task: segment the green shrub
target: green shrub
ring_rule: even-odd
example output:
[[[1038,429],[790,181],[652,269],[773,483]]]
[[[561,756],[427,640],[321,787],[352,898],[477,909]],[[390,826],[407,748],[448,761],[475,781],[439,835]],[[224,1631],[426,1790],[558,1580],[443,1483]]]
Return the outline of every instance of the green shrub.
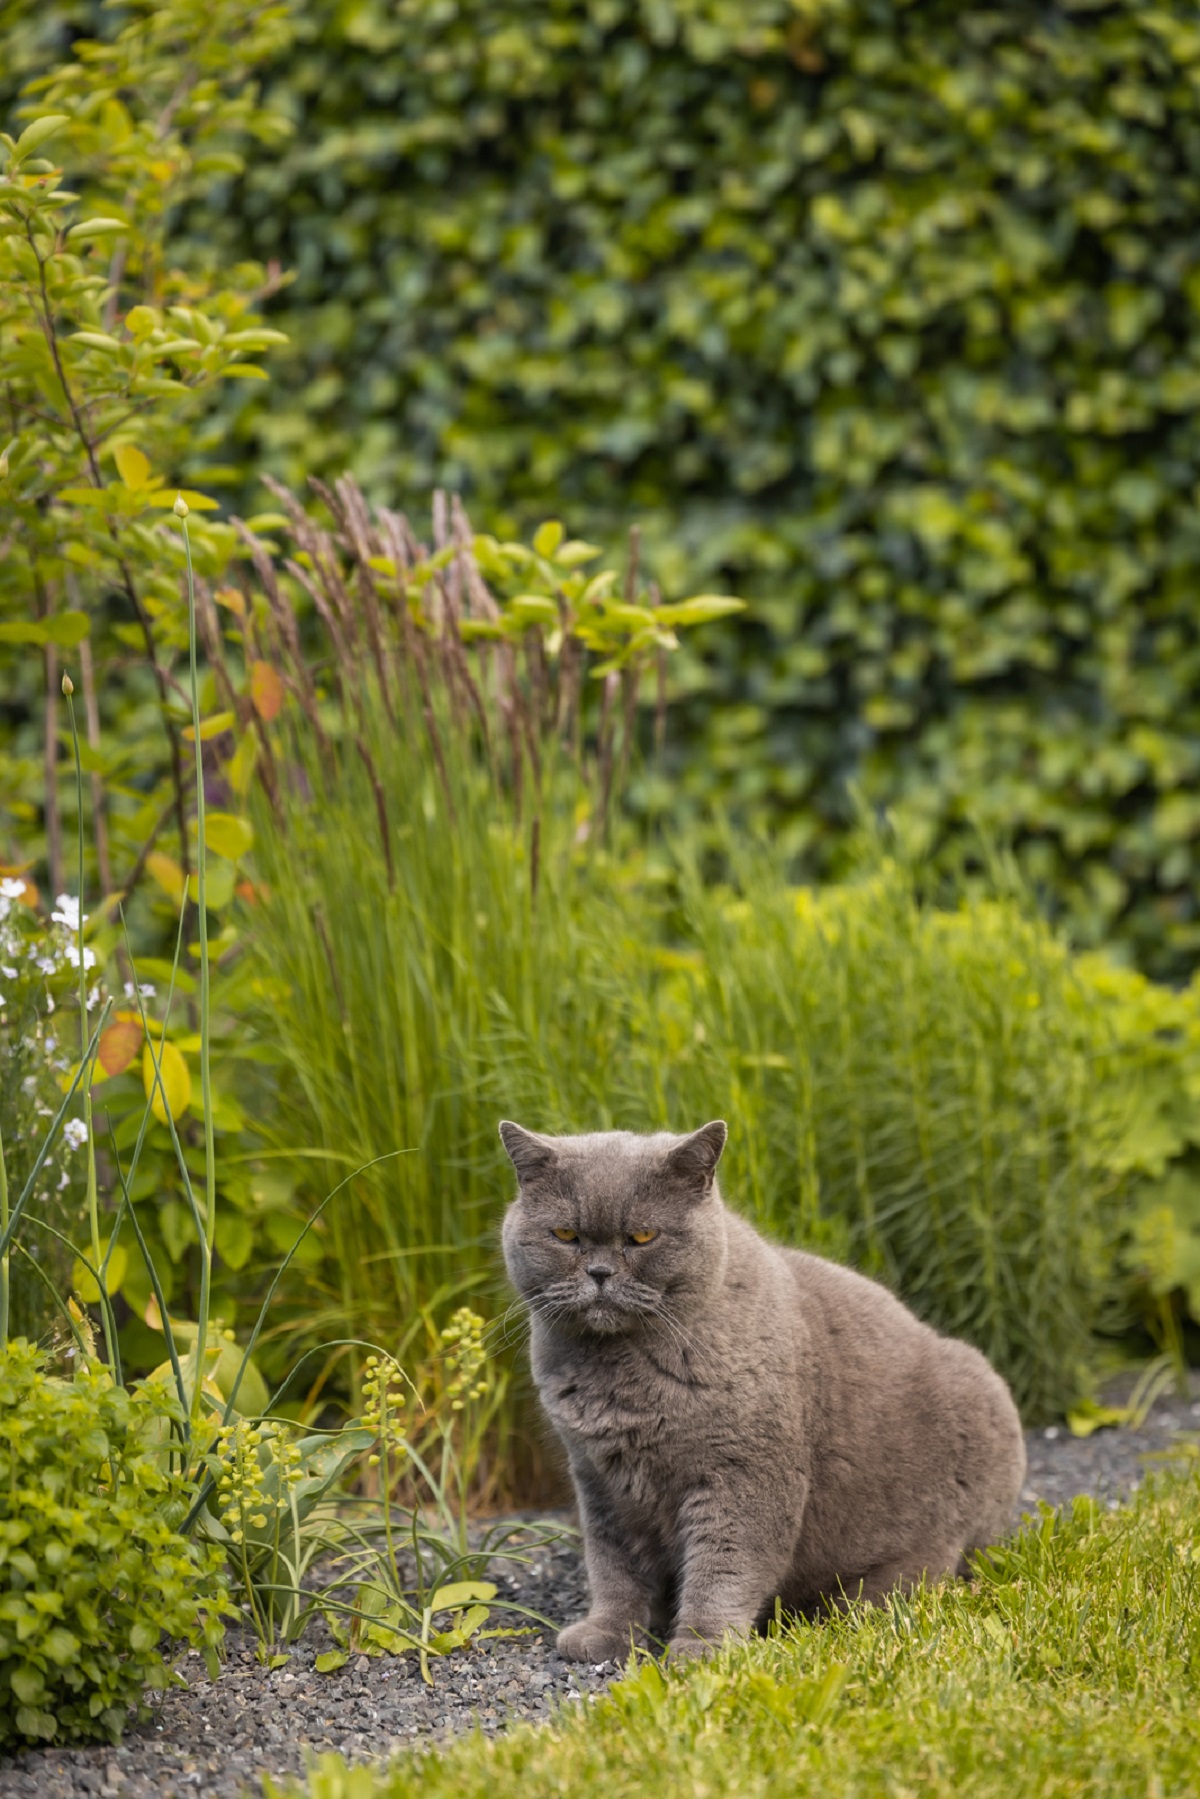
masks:
[[[219,1553],[189,1544],[178,1532],[189,1495],[187,1484],[168,1468],[162,1427],[175,1410],[162,1391],[126,1392],[102,1369],[81,1365],[70,1380],[48,1375],[38,1352],[21,1339],[0,1348],[0,1748],[40,1741],[117,1740],[146,1687],[163,1688],[173,1677],[159,1647],[164,1634],[205,1648],[211,1663],[223,1635]]]
[[[234,257],[250,254],[297,271],[273,311],[293,340],[267,407],[252,393],[241,418],[259,463],[299,481],[319,456],[330,473],[352,467],[377,498],[449,484],[508,531],[544,516],[547,492],[575,529],[604,540],[615,520],[640,519],[658,578],[732,589],[760,602],[711,665],[682,777],[690,789],[785,814],[818,875],[834,870],[850,819],[845,780],[908,812],[938,846],[972,814],[1017,840],[1027,874],[1088,945],[1116,936],[1156,972],[1189,966],[1200,949],[1195,846],[1200,815],[1195,489],[1200,472],[1200,253],[1191,226],[1200,194],[1200,32],[1190,0],[907,4],[899,0],[565,0],[535,8],[523,0],[303,0],[293,49],[275,63],[267,92],[297,123],[283,154],[257,156],[206,225]]]

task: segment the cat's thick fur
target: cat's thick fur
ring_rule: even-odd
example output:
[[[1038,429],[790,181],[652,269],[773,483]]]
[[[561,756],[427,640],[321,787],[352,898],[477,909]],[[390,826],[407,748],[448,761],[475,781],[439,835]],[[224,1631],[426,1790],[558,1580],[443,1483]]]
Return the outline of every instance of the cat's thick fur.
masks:
[[[520,1184],[503,1224],[503,1245],[510,1278],[531,1310],[533,1370],[542,1402],[567,1451],[584,1533],[591,1611],[560,1634],[558,1647],[567,1658],[594,1661],[627,1655],[632,1640],[667,1639],[675,1652],[697,1653],[729,1632],[747,1633],[772,1614],[777,1596],[787,1610],[808,1613],[858,1597],[876,1601],[892,1588],[963,1571],[965,1553],[1007,1532],[1026,1466],[1022,1431],[1009,1390],[977,1350],[928,1328],[880,1285],[820,1258],[774,1245],[724,1206],[714,1177],[727,1129],[717,1121],[688,1136],[605,1133],[551,1139],[506,1122],[499,1129]]]

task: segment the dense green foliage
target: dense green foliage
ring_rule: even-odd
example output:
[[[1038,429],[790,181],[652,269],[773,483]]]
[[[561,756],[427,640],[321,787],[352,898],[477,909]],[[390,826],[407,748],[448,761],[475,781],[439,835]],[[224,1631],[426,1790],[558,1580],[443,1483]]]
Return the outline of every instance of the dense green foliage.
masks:
[[[50,1376],[32,1347],[18,1339],[0,1348],[0,1749],[38,1741],[118,1740],[145,1687],[162,1688],[173,1678],[159,1648],[164,1636],[204,1646],[211,1657],[223,1636],[218,1552],[200,1548],[177,1533],[189,1497],[186,1481],[171,1471],[165,1443],[176,1408],[163,1387],[129,1393],[100,1368],[82,1365],[66,1380]]]
[[[1084,943],[1118,937],[1154,971],[1189,967],[1200,945],[1194,844],[1200,823],[1200,719],[1196,714],[1200,351],[1200,28],[1189,0],[907,5],[904,0],[455,0],[297,0],[295,48],[274,67],[268,91],[297,127],[284,154],[257,157],[205,222],[235,254],[277,260],[297,276],[272,309],[293,340],[277,388],[240,419],[252,457],[289,475],[352,467],[377,497],[458,485],[478,513],[520,527],[555,506],[583,533],[639,518],[659,577],[744,592],[760,603],[710,662],[680,775],[688,788],[785,813],[817,873],[834,867],[849,818],[846,781],[907,813],[939,847],[973,814],[1018,843],[1027,873]]]
[[[917,1792],[935,1799],[1145,1799],[1182,1799],[1193,1792],[1200,1749],[1200,1470],[1146,1487],[1128,1511],[1108,1515],[1083,1498],[1066,1517],[1045,1514],[981,1567],[973,1585],[953,1583],[724,1653],[713,1662],[666,1673],[647,1661],[602,1698],[570,1709],[549,1728],[520,1727],[489,1741],[480,1732],[435,1753],[401,1757],[385,1773],[325,1757],[305,1782],[282,1790],[318,1799],[477,1799],[504,1791],[544,1799],[564,1793],[620,1799],[656,1789],[687,1799],[722,1793],[777,1799],[808,1791],[836,1799],[893,1799]]]

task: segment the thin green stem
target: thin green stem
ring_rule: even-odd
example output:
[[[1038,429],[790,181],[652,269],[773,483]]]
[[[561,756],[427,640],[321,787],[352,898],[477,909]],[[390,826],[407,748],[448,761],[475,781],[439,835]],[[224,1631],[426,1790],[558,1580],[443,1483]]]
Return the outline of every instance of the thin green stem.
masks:
[[[0,1259],[0,1350],[7,1344],[9,1329],[10,1282],[10,1254],[6,1248]],[[0,1237],[6,1232],[9,1218],[9,1196],[2,1130],[0,1130]]]
[[[199,1371],[207,1341],[211,1275],[216,1223],[216,1168],[210,1058],[210,1001],[206,898],[205,802],[198,690],[196,609],[194,577],[186,510],[178,499],[186,557],[189,630],[189,669],[196,779],[197,843],[197,901],[200,954],[200,1063],[205,1145],[205,1234],[201,1257],[201,1277],[197,1345],[197,1378],[193,1399],[193,1417],[198,1420],[201,1394]]]
[[[68,675],[63,676],[63,691],[67,701],[74,756],[76,784],[78,864],[77,940],[81,1045],[81,1059],[87,1052],[87,977],[84,942],[84,811],[81,763],[78,734],[73,704],[73,687]],[[90,1081],[84,1084],[82,1095],[86,1134],[87,1174],[87,1210],[92,1256],[98,1268],[102,1258],[99,1230],[98,1198]],[[113,1347],[110,1342],[108,1349],[111,1358]]]

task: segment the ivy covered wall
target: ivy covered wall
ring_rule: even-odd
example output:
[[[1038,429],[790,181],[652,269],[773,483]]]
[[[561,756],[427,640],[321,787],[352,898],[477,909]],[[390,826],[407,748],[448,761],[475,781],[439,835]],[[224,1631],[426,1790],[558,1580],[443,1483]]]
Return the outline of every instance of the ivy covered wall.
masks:
[[[437,482],[462,488],[478,517],[517,526],[558,513],[585,535],[637,517],[649,559],[671,584],[743,592],[756,604],[698,669],[681,779],[701,799],[717,792],[768,812],[821,871],[835,866],[851,813],[846,782],[909,816],[933,846],[951,845],[970,816],[1016,839],[1025,867],[1084,943],[1117,938],[1153,972],[1181,971],[1200,951],[1195,881],[1200,813],[1200,19],[1194,0],[996,0],[322,0],[294,0],[301,40],[268,81],[297,124],[290,147],[255,164],[194,226],[205,253],[274,259],[296,275],[271,304],[294,346],[238,418],[247,465],[302,476],[350,465],[378,495],[418,498]]]

